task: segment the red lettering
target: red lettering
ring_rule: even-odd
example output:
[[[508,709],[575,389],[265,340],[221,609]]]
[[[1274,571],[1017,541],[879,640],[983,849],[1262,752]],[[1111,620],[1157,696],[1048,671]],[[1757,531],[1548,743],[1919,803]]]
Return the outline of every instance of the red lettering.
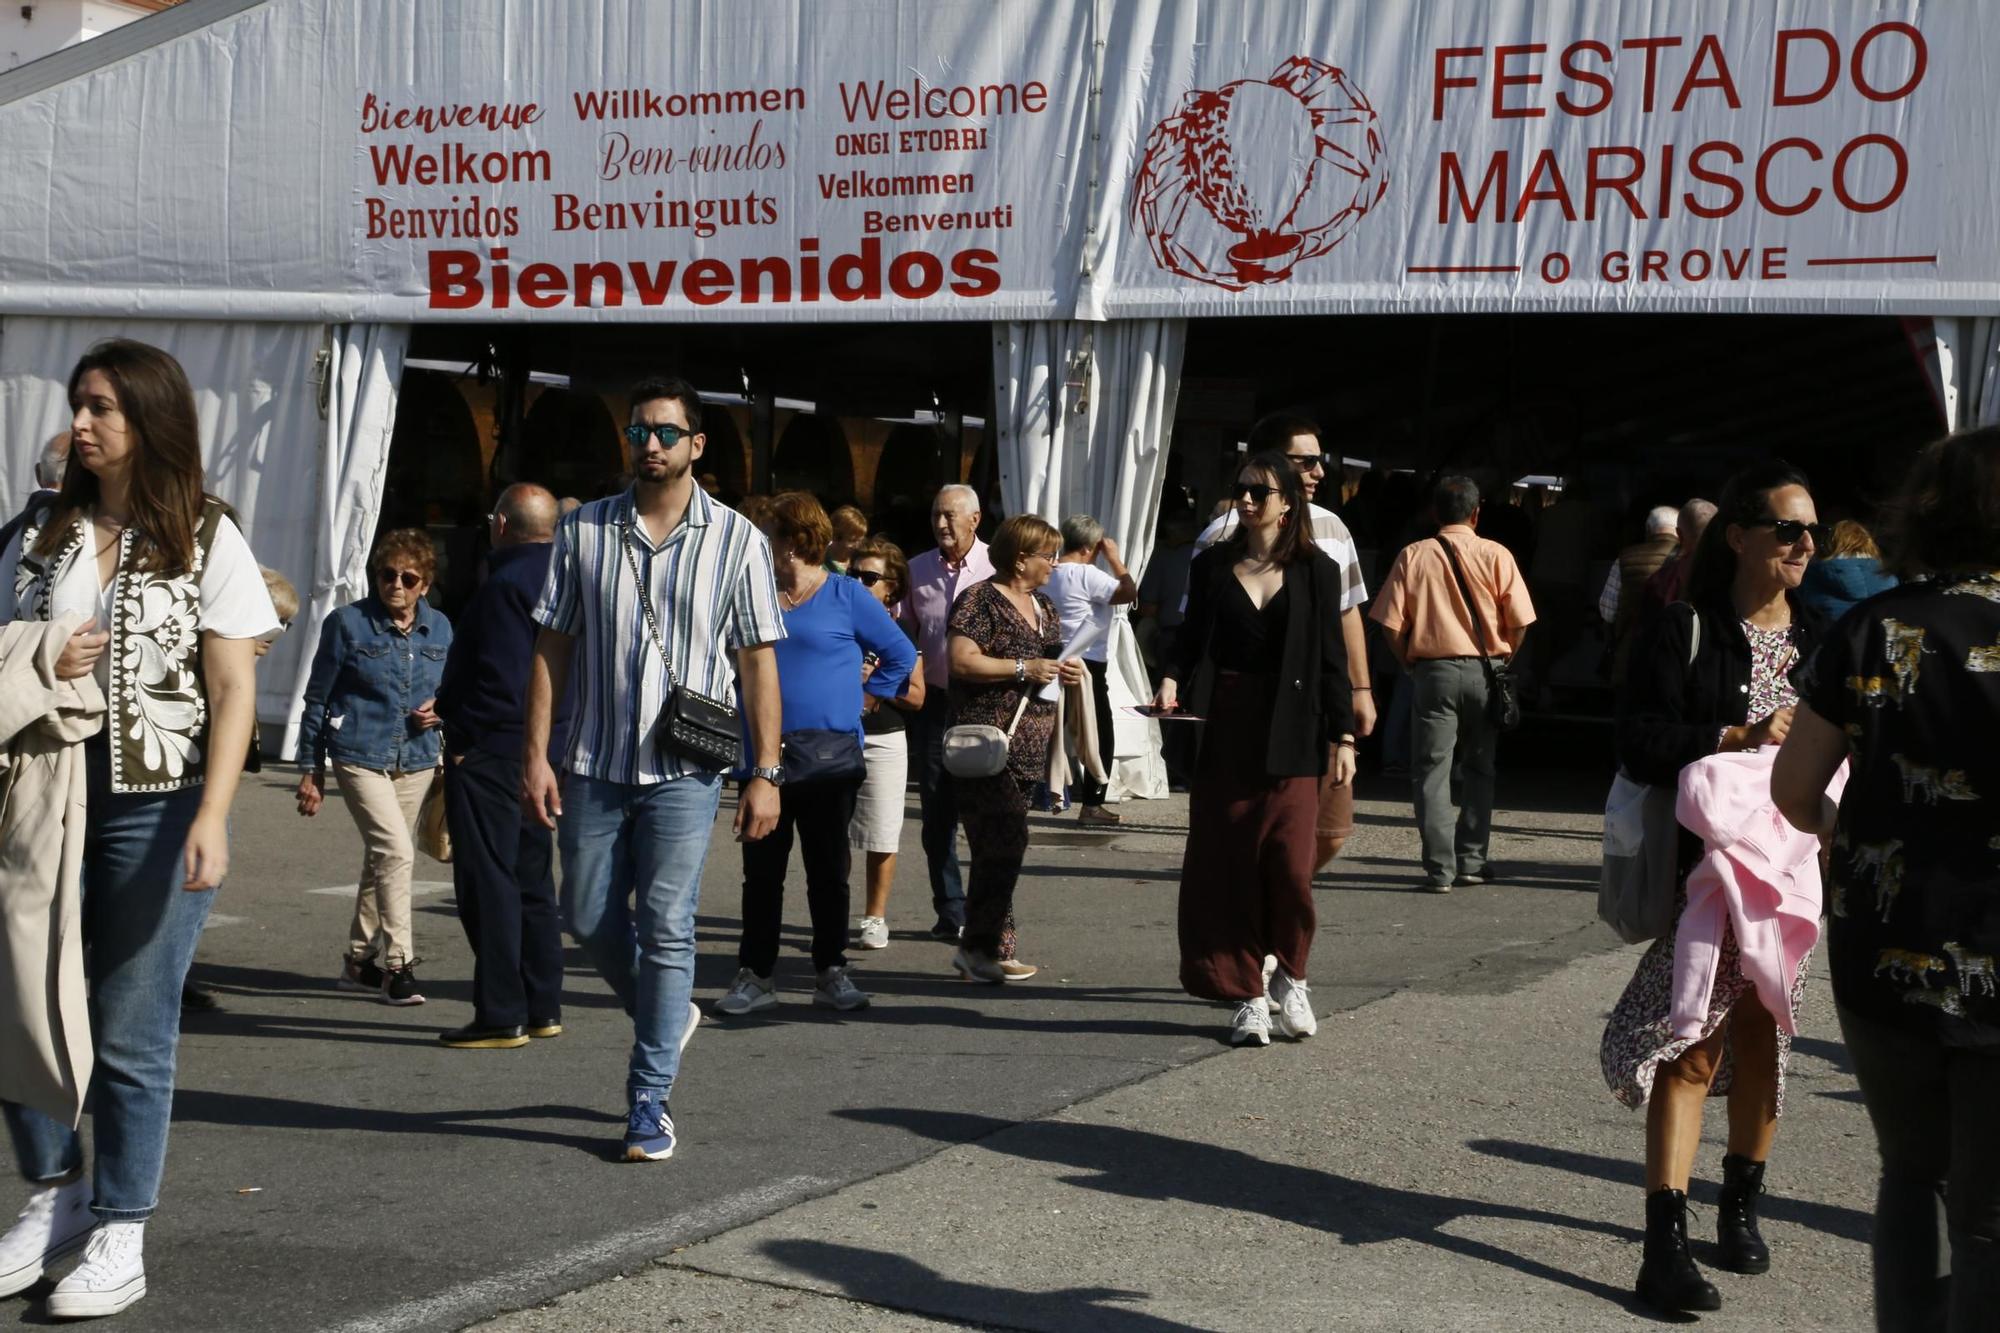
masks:
[[[1644,176],[1645,156],[1639,149],[1628,147],[1593,147],[1588,152],[1586,170],[1586,199],[1584,216],[1587,221],[1597,218],[1598,193],[1606,189],[1622,196],[1633,218],[1645,219],[1648,215],[1632,186]],[[1600,171],[1600,164],[1610,157],[1622,157],[1629,167],[1622,175],[1613,175]]]
[[[1820,149],[1810,140],[1794,136],[1775,141],[1759,156],[1754,177],[1755,190],[1759,204],[1768,211],[1779,216],[1793,216],[1806,212],[1816,203],[1823,192],[1818,186],[1811,187],[1797,204],[1782,204],[1771,196],[1769,188],[1771,166],[1779,154],[1789,149],[1801,150],[1814,162],[1822,161],[1823,155]]]
[[[1843,206],[1856,213],[1869,213],[1881,211],[1892,205],[1903,192],[1908,180],[1909,164],[1905,150],[1897,140],[1885,134],[1870,134],[1853,139],[1841,149],[1834,161],[1832,187],[1836,197]],[[1876,201],[1862,201],[1853,194],[1847,179],[1849,162],[1859,149],[1870,144],[1885,147],[1891,155],[1894,167],[1894,178],[1888,190]]]
[[[728,301],[734,277],[728,265],[719,259],[703,258],[688,264],[684,271],[682,285],[683,294],[690,303],[701,306],[712,306]]]
[[[1911,24],[1893,21],[1879,24],[1865,32],[1855,44],[1850,59],[1850,78],[1864,97],[1880,102],[1894,101],[1909,95],[1924,78],[1927,68],[1927,45],[1920,31]],[[1864,75],[1864,55],[1876,39],[1890,32],[1901,34],[1909,41],[1912,52],[1912,69],[1905,82],[1891,89],[1884,90],[1875,88]]]
[[[1666,280],[1668,256],[1666,252],[1658,250],[1645,250],[1642,255],[1639,276],[1641,281]]]
[[[1477,87],[1477,76],[1454,76],[1446,74],[1447,61],[1481,56],[1485,50],[1481,47],[1450,47],[1434,50],[1434,61],[1433,121],[1443,120],[1444,93],[1447,89]]]
[[[1721,89],[1729,108],[1740,110],[1742,105],[1732,78],[1719,38],[1709,33],[1702,38],[1672,109],[1678,113],[1684,108],[1693,91],[1699,88],[1711,87]],[[1713,62],[1715,72],[1706,78],[1701,73],[1705,62]]]
[[[1839,46],[1830,32],[1816,28],[1781,30],[1776,36],[1773,106],[1808,105],[1822,100],[1831,93],[1837,82],[1839,70]],[[1793,92],[1790,87],[1789,76],[1792,45],[1800,41],[1814,41],[1822,47],[1826,62],[1824,78],[1817,88],[1804,92]]]
[[[1600,274],[1603,280],[1612,283],[1623,283],[1629,276],[1629,258],[1623,251],[1612,251],[1605,255],[1600,264]]]
[[[615,307],[622,305],[624,294],[623,269],[615,263],[601,262],[597,263],[580,263],[575,266],[573,283],[575,294],[575,305]],[[602,300],[593,299],[592,288],[594,284],[602,287]]]
[[[1577,218],[1571,198],[1552,149],[1542,149],[1527,177],[1512,220],[1517,224],[1524,219],[1531,203],[1546,200],[1560,203],[1566,221],[1575,222]],[[1545,174],[1551,182],[1545,186],[1537,186]]]
[[[1724,186],[1728,193],[1728,202],[1712,206],[1700,200],[1690,191],[1683,193],[1682,201],[1687,210],[1696,216],[1710,219],[1728,216],[1739,208],[1744,198],[1744,187],[1733,175],[1709,170],[1702,160],[1715,152],[1725,155],[1734,166],[1741,166],[1745,155],[1734,144],[1724,141],[1709,141],[1699,145],[1688,157],[1688,172],[1699,181]]]
[[[492,309],[507,309],[511,304],[510,270],[504,262],[510,256],[506,248],[496,248],[490,251],[492,294]]]
[[[477,253],[461,250],[437,250],[429,253],[428,264],[429,306],[434,309],[461,310],[476,307],[484,297],[484,288],[478,277],[480,262]]]
[[[566,292],[567,280],[565,274],[554,264],[537,262],[524,268],[517,281],[518,295],[524,305],[539,309],[549,309],[563,303]]]
[[[777,302],[788,302],[791,298],[792,287],[791,266],[781,259],[747,259],[743,262],[739,297],[743,304],[755,304],[759,302],[763,279],[769,278],[772,299]]]
[[[932,254],[920,251],[900,255],[890,264],[888,276],[890,290],[899,297],[910,300],[922,300],[934,295],[943,287],[944,271],[942,263]]]
[[[1642,110],[1647,113],[1654,111],[1655,99],[1658,51],[1681,45],[1684,39],[1677,37],[1653,37],[1628,39],[1620,43],[1623,49],[1645,51],[1645,58],[1642,97]]]
[[[649,267],[634,260],[629,266],[642,306],[662,306],[670,295],[675,274],[678,268],[678,261],[664,261]]]
[[[1684,279],[1691,282],[1699,282],[1705,280],[1713,269],[1712,260],[1705,250],[1696,249],[1684,253],[1681,257],[1679,268]],[[1698,268],[1695,261],[1699,261]]]
[[[1741,279],[1750,269],[1751,252],[1748,246],[1734,252],[1725,249],[1721,252],[1722,266],[1725,273],[1732,280]]]
[[[973,249],[956,253],[952,257],[950,267],[955,280],[950,285],[952,292],[958,296],[970,298],[990,296],[1000,290],[1001,280],[996,252],[985,249]]]
[[[1575,82],[1595,87],[1601,93],[1596,101],[1587,104],[1571,99],[1567,91],[1558,93],[1556,100],[1558,107],[1567,114],[1580,117],[1598,114],[1610,106],[1613,95],[1613,83],[1607,75],[1582,68],[1574,62],[1579,52],[1589,52],[1607,65],[1614,59],[1611,49],[1603,43],[1592,40],[1576,42],[1564,51],[1562,59],[1562,72]]]
[[[1447,151],[1441,155],[1438,218],[1439,225],[1449,225],[1451,200],[1455,192],[1463,221],[1477,222],[1490,192],[1494,200],[1493,220],[1499,222],[1505,219],[1504,200],[1508,192],[1509,153],[1506,149],[1494,152],[1479,186],[1477,198],[1470,198],[1458,153]]]
[[[1766,280],[1782,280],[1788,277],[1785,266],[1788,258],[1788,251],[1786,247],[1766,247],[1762,253],[1760,277]]]
[[[1507,67],[1508,62],[1512,57],[1546,53],[1547,47],[1542,42],[1524,45],[1507,45],[1494,47],[1496,75],[1491,98],[1493,119],[1544,117],[1546,113],[1545,108],[1529,106],[1509,106],[1505,104],[1506,91],[1509,87],[1539,85],[1543,80],[1540,73],[1509,74]]]
[[[827,291],[836,299],[845,302],[861,300],[879,301],[883,296],[881,250],[880,238],[868,237],[859,242],[860,255],[846,254],[837,257],[828,268],[826,276]]]

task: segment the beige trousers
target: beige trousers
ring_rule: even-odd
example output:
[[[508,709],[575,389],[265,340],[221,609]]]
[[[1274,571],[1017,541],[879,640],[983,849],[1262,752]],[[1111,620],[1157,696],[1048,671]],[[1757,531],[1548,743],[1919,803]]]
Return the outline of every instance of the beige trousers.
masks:
[[[433,777],[433,769],[401,774],[358,767],[334,760],[333,768],[342,796],[363,837],[365,850],[348,950],[350,959],[375,958],[385,968],[401,967],[412,959],[411,888],[415,854],[413,831],[418,809]]]

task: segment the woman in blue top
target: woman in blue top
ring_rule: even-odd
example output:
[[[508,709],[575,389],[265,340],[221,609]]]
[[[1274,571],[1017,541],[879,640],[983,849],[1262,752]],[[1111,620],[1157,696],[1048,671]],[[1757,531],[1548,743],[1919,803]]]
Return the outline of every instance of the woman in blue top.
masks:
[[[341,989],[376,993],[384,1003],[407,1006],[425,1002],[416,981],[411,926],[411,884],[415,852],[412,826],[440,759],[441,731],[434,704],[452,635],[450,623],[424,600],[436,566],[432,541],[419,529],[400,529],[384,535],[370,563],[377,591],[336,611],[325,621],[303,701],[298,759],[307,769],[297,788],[298,811],[309,818],[321,809],[329,759],[351,814],[364,837],[365,853],[350,936],[336,983]]]
[[[715,1009],[736,1016],[778,1004],[773,975],[779,947],[784,879],[796,830],[805,864],[808,906],[813,926],[814,1004],[845,1011],[864,1007],[869,999],[847,976],[850,853],[847,829],[865,770],[860,722],[863,692],[888,701],[900,695],[916,663],[915,647],[876,598],[856,580],[827,571],[822,563],[832,534],[830,520],[816,499],[800,491],[773,496],[759,524],[771,544],[775,578],[785,613],[786,637],[775,645],[783,709],[784,771],[779,822],[767,838],[742,844],[744,878],[739,973]],[[864,651],[880,659],[863,684]]]

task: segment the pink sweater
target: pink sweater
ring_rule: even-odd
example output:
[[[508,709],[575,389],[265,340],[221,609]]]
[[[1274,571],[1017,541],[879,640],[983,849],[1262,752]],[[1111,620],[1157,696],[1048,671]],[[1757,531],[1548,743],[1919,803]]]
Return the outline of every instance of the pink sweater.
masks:
[[[1770,777],[1778,749],[1769,746],[1755,751],[1720,753],[1691,763],[1681,771],[1676,812],[1679,823],[1702,838],[1706,850],[1687,880],[1687,905],[1680,918],[1675,944],[1671,1023],[1675,1037],[1701,1038],[1723,949],[1726,927],[1732,928],[1739,948],[1741,969],[1783,1032],[1797,1033],[1790,995],[1798,967],[1818,939],[1822,897],[1818,838],[1795,829],[1771,801]],[[1849,774],[1844,763],[1827,790],[1837,803]]]

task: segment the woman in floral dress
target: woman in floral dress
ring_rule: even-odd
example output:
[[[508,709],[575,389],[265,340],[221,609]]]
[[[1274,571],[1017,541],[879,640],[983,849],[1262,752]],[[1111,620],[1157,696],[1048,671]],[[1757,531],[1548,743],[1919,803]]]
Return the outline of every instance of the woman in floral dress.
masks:
[[[106,729],[83,742],[89,815],[82,860],[82,933],[89,956],[94,1162],[88,1175],[78,1130],[42,1110],[8,1103],[4,1112],[20,1168],[35,1189],[16,1224],[0,1238],[0,1297],[34,1286],[50,1262],[83,1246],[83,1260],[49,1294],[46,1313],[60,1320],[116,1314],[146,1294],[142,1232],[158,1200],[171,1116],[182,984],[229,857],[227,817],[254,729],[254,642],[279,624],[251,548],[220,500],[205,495],[195,405],[184,371],[171,356],[146,344],[116,339],[91,348],[70,375],[73,450],[58,494],[32,512],[0,561],[0,621],[87,615],[54,666],[61,679],[95,675],[108,708]]]
[[[1695,556],[1686,602],[1668,608],[1635,660],[1617,738],[1622,769],[1637,782],[1672,786],[1686,765],[1714,753],[1782,744],[1799,698],[1793,678],[1821,637],[1822,623],[1795,594],[1823,534],[1805,476],[1776,460],[1749,468],[1730,480]],[[1743,1274],[1767,1271],[1770,1259],[1757,1227],[1756,1203],[1782,1103],[1789,1042],[1742,972],[1735,937],[1728,932],[1699,1038],[1676,1038],[1669,1023],[1678,915],[1686,900],[1683,888],[1671,928],[1645,954],[1607,1024],[1600,1051],[1604,1075],[1615,1096],[1628,1107],[1646,1106],[1646,1242],[1637,1293],[1652,1307],[1672,1311],[1718,1309],[1721,1296],[1695,1265],[1686,1244],[1686,1195],[1700,1136],[1704,1100],[1711,1095],[1728,1095],[1729,1131],[1718,1231],[1722,1266]],[[1683,831],[1679,855],[1682,881],[1701,854],[1699,841]],[[1801,959],[1791,996],[1796,1010],[1811,955]]]

